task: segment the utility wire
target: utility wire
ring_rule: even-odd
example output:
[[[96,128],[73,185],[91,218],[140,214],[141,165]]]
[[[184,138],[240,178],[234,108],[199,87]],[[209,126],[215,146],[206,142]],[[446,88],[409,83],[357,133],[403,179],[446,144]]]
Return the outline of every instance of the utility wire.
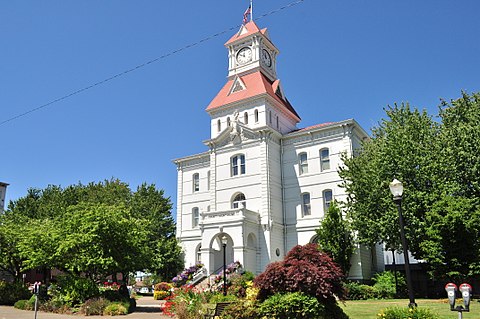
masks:
[[[64,100],[88,90],[101,85],[132,72],[142,68],[185,50],[189,49],[233,30],[240,28],[241,24],[239,24],[204,38],[196,42],[184,46],[176,50],[167,53],[156,58],[143,63],[95,83],[72,92],[54,100],[7,119],[0,122],[0,126],[25,116],[31,113],[38,111],[51,105]],[[254,21],[258,20],[299,4],[306,0],[297,0],[279,8],[261,15],[257,18],[254,19]]]

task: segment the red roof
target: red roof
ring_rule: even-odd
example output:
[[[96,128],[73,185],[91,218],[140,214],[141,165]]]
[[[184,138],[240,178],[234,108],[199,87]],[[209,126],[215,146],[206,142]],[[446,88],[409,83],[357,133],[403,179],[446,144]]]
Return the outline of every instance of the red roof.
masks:
[[[267,94],[278,102],[284,108],[295,117],[300,120],[299,116],[286,98],[276,94],[280,82],[278,79],[273,82],[259,71],[241,76],[240,79],[245,86],[244,90],[237,91],[230,94],[233,84],[236,79],[236,77],[228,81],[213,100],[210,103],[206,109],[207,112],[226,105],[263,94]]]
[[[323,123],[314,125],[308,127],[302,128],[294,132],[308,131],[309,130],[318,128],[331,125],[336,123],[338,122],[325,122],[327,123]]]
[[[259,32],[265,35],[267,29],[266,28],[261,30],[259,28],[254,21],[250,21],[241,28],[246,28],[247,32],[244,32],[246,33],[240,35],[239,33],[240,31],[229,39],[225,44],[226,45],[230,44],[232,42],[239,40],[248,36],[255,33]]]

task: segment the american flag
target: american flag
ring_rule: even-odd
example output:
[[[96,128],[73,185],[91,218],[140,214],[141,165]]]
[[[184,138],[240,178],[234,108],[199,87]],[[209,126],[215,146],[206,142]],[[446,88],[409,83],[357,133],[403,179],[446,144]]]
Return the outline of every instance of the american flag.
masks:
[[[246,24],[248,21],[248,17],[251,13],[251,4],[246,10],[243,15],[243,24]]]

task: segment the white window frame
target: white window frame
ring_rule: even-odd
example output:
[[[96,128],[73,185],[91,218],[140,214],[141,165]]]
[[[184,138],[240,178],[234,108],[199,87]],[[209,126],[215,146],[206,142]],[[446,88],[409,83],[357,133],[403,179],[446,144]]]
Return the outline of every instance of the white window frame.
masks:
[[[301,194],[301,199],[302,215],[303,217],[312,215],[311,214],[311,198],[310,193],[306,192]]]
[[[333,192],[331,189],[327,189],[322,192],[323,200],[324,212],[326,213],[328,210],[330,206],[333,201]],[[329,194],[329,198],[326,197],[328,197],[327,194]]]
[[[245,208],[246,208],[246,198],[244,194],[242,193],[238,193],[233,197],[232,202],[232,209]]]
[[[245,155],[243,154],[237,154],[233,156],[232,156],[230,161],[231,167],[231,176],[245,175],[246,173],[246,164]]]
[[[331,166],[330,165],[330,152],[328,148],[324,148],[319,151],[320,161],[320,165],[321,171],[323,171],[330,170]],[[326,157],[324,153],[324,152],[326,152]]]
[[[306,152],[301,152],[303,153],[299,153],[298,157],[299,175],[303,175],[308,173],[308,156]]]
[[[254,113],[255,117],[255,123],[258,123],[259,121],[259,113],[258,109],[255,109]]]
[[[194,173],[192,176],[192,187],[193,193],[198,192],[200,189],[200,182],[199,173]]]
[[[199,208],[197,207],[193,207],[192,210],[192,224],[193,228],[197,228],[199,226],[200,218]]]

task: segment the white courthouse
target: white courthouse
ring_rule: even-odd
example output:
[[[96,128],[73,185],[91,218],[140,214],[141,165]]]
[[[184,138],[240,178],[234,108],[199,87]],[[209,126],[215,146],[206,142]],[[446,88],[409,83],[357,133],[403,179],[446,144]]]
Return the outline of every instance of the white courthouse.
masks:
[[[354,119],[348,119],[340,122],[326,123],[299,129],[300,117],[286,98],[281,82],[277,77],[277,56],[279,51],[272,42],[266,29],[259,29],[255,22],[249,21],[225,45],[228,51],[228,77],[225,85],[206,108],[211,119],[210,124],[211,138],[203,142],[207,148],[206,152],[174,160],[178,171],[177,235],[183,247],[187,267],[201,260],[210,274],[223,267],[222,237],[227,237],[226,253],[228,262],[240,261],[246,269],[258,274],[271,262],[281,260],[293,246],[315,241],[315,232],[332,200],[343,200],[346,196],[343,189],[339,187],[341,181],[337,172],[343,151],[350,155],[368,135]],[[359,246],[353,258],[349,278],[360,280],[370,279],[372,273],[384,268],[382,249],[370,250]]]

